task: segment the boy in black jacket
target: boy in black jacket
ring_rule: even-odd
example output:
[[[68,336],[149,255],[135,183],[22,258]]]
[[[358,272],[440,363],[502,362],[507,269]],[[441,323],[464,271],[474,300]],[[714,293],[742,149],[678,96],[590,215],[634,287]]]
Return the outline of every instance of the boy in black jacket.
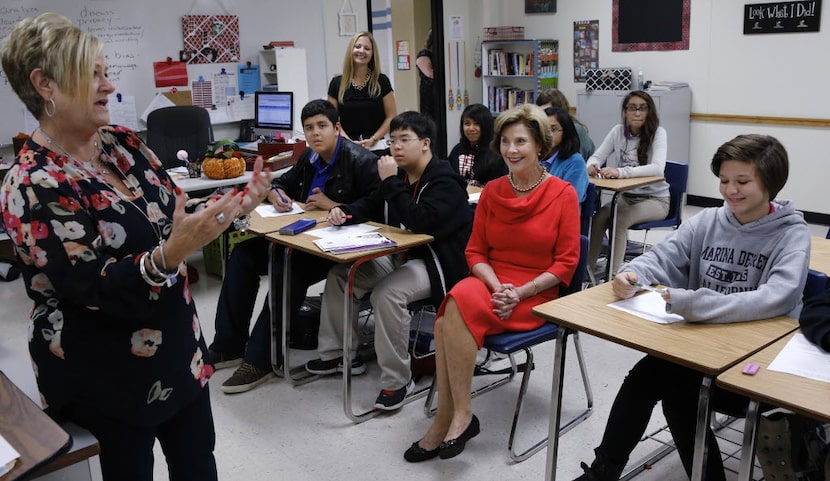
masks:
[[[806,301],[800,315],[799,322],[805,337],[825,351],[830,352],[830,289]]]
[[[313,100],[304,107],[301,113],[304,133],[309,147],[290,170],[275,181],[267,200],[280,212],[290,211],[293,203],[292,199],[306,203],[306,209],[319,209],[325,212],[338,205],[351,203],[359,207],[379,185],[376,168],[377,156],[340,135],[340,126],[336,109],[327,100]],[[261,276],[268,273],[268,239],[257,237],[241,243],[235,247],[227,263],[215,319],[216,335],[209,349],[215,369],[242,364],[231,377],[222,384],[221,389],[226,394],[244,392],[254,388],[274,375],[271,366],[271,338],[269,302],[267,298],[249,338],[249,324],[257,294]],[[295,268],[291,270],[291,293],[290,306],[292,317],[296,319],[309,286],[322,280],[334,263],[310,254],[295,252],[293,256]],[[282,283],[283,255],[281,249],[273,260],[274,264],[273,277]],[[278,316],[281,311],[282,299],[276,299]]]
[[[472,224],[472,210],[468,207],[465,181],[453,171],[448,162],[433,157],[432,148],[435,126],[425,115],[409,111],[396,116],[390,123],[392,156],[382,156],[377,163],[377,171],[381,182],[379,189],[370,196],[369,202],[336,207],[329,212],[328,221],[334,225],[375,220],[435,237],[432,243],[410,249],[405,255],[386,256],[363,264],[358,268],[354,281],[355,295],[359,298],[370,291],[375,320],[375,348],[381,371],[381,391],[375,403],[376,409],[395,410],[402,407],[405,396],[413,391],[408,350],[410,316],[406,306],[413,301],[429,299],[437,306],[451,287],[468,273],[464,252]],[[313,374],[331,374],[342,371],[342,301],[345,290],[348,266],[338,265],[331,269],[327,278],[323,301],[318,348],[321,358],[306,363],[306,369]],[[355,357],[351,366],[352,374],[362,374],[366,369],[361,359]],[[356,350],[358,337],[354,333],[352,349]]]

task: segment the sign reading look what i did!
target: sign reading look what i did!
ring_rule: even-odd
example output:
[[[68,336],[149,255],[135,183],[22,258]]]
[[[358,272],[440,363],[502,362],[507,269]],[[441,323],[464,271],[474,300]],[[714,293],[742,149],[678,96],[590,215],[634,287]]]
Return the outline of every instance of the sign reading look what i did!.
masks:
[[[794,1],[744,5],[744,34],[758,34],[804,32],[819,32],[821,0],[810,0],[808,1]]]

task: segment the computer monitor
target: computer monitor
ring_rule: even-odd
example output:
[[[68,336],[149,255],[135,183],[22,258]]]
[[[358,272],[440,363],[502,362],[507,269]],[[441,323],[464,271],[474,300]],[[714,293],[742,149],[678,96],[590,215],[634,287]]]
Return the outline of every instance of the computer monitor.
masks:
[[[293,121],[294,113],[293,92],[263,91],[255,92],[255,119],[256,127],[262,129],[281,130],[293,132]]]

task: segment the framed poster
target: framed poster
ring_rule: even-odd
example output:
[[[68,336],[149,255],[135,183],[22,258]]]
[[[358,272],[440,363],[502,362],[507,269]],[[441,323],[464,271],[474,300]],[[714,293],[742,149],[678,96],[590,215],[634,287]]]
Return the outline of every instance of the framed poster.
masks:
[[[613,0],[612,15],[612,51],[685,50],[689,50],[689,36],[690,0]]]
[[[525,8],[525,13],[556,13],[556,0],[524,0]]]

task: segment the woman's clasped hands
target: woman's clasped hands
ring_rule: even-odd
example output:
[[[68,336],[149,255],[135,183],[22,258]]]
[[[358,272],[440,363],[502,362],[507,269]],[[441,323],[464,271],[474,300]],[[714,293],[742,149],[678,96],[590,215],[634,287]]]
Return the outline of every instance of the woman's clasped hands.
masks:
[[[494,307],[493,312],[502,320],[509,318],[512,312],[512,311],[519,302],[521,300],[516,287],[513,284],[505,283],[497,286],[492,294],[491,301]]]

